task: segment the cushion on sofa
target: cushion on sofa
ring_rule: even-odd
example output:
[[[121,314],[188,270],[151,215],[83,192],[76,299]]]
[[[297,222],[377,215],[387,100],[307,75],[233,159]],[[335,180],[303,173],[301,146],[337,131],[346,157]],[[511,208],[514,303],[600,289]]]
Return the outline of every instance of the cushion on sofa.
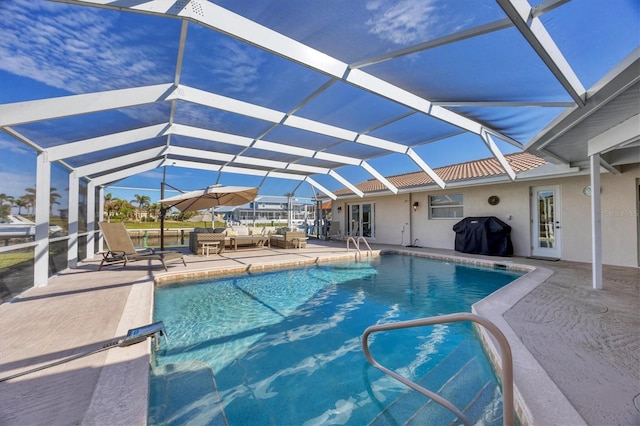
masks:
[[[246,226],[233,226],[232,229],[233,231],[237,232],[237,236],[246,236],[250,235],[249,232],[249,228]]]
[[[256,236],[263,236],[264,234],[264,227],[252,227],[250,228],[249,229],[249,235]]]

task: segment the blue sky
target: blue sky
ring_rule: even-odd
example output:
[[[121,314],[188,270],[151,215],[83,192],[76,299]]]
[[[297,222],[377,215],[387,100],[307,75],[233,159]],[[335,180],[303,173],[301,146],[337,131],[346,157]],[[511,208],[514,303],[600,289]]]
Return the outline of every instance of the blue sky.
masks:
[[[0,0],[0,104],[169,82],[173,82],[180,24],[179,20],[75,6],[39,0]],[[258,2],[236,2],[219,0],[219,4],[320,49],[335,49],[329,54],[348,62],[355,62],[359,55],[372,56],[445,35],[449,31],[473,27],[504,16],[494,1],[475,2],[464,11],[452,10],[451,3],[438,0],[371,1],[351,3],[332,1],[322,8],[320,2],[284,1],[278,4],[290,12],[283,14]],[[285,111],[299,103],[299,92],[315,90],[323,81],[323,77],[252,47],[223,37],[211,37],[209,31],[190,24],[182,82],[191,86]],[[409,85],[417,85],[425,69],[450,82],[446,87],[441,84],[426,88],[435,97],[445,94],[461,100],[470,93],[487,100],[494,93],[497,100],[513,91],[525,101],[550,100],[565,101],[570,99],[537,63],[535,55],[523,55],[521,61],[510,60],[508,49],[522,50],[521,41],[511,42],[495,39],[501,53],[488,61],[472,43],[464,44],[447,54],[437,50],[407,57],[401,75]],[[638,0],[582,0],[571,2],[544,17],[543,21],[587,89],[638,45]],[[19,196],[35,184],[35,153],[4,132],[0,132],[0,151],[4,160],[0,166],[0,193]],[[432,168],[492,156],[477,135],[464,134],[441,141],[419,146],[416,150]],[[262,178],[187,169],[166,167],[166,182],[184,192],[216,183],[253,186],[261,184]],[[513,126],[514,136],[524,143],[561,112],[563,108],[548,108],[526,115],[509,108],[487,110],[486,118],[498,118],[505,126]],[[106,192],[131,201],[136,193],[158,199],[163,170],[156,169],[118,182]],[[259,192],[265,195],[282,195],[295,189],[299,197],[311,197],[315,193],[309,184],[270,178]],[[385,176],[416,171],[416,165],[406,157],[396,155],[369,161]],[[46,134],[48,126],[27,127],[43,138],[36,143],[54,145],[62,140],[76,140],[86,136],[80,127]],[[349,119],[366,123],[368,116],[346,118],[328,101],[323,108],[308,109],[303,112],[342,124]],[[326,30],[322,14],[329,14],[332,5],[345,8],[340,16],[332,15],[336,28],[321,38],[317,35]],[[163,110],[130,109],[127,120],[152,121],[154,114],[162,116]],[[357,167],[346,167],[339,172],[354,184],[372,177]],[[193,121],[218,120],[222,118],[191,108],[185,112]],[[359,32],[347,25],[353,13],[366,14]],[[343,185],[325,175],[316,179],[332,191]],[[388,62],[370,68],[380,75],[398,71]],[[63,196],[67,185],[61,172],[52,184]],[[317,25],[296,26],[295,21],[315,15]],[[470,67],[485,76],[484,84],[476,84],[477,75],[468,76]],[[227,127],[250,128],[247,122],[223,123]],[[212,52],[193,59],[189,52],[197,49]],[[499,142],[503,153],[517,152],[515,147]],[[525,86],[528,78],[538,79],[537,88]],[[451,55],[464,58],[468,62],[454,63]],[[570,34],[584,32],[573,44]],[[590,31],[583,31],[585,22],[589,23]],[[206,73],[216,65],[213,76]],[[225,52],[217,58],[213,52]]]

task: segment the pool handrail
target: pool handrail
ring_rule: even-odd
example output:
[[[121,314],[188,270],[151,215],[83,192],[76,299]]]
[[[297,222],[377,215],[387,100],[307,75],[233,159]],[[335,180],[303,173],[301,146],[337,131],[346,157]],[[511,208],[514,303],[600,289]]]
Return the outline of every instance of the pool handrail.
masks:
[[[364,237],[358,235],[357,240],[353,237],[349,237],[346,242],[347,248],[347,252],[349,251],[350,247],[350,242],[353,241],[355,247],[358,252],[359,257],[361,254],[360,245],[360,241],[363,241],[367,247],[369,256],[372,256],[373,254],[372,250],[369,245],[367,241]]]
[[[368,338],[370,334],[376,332],[455,322],[469,321],[474,322],[484,327],[496,338],[501,350],[501,378],[503,394],[503,426],[514,426],[514,405],[512,352],[507,339],[498,327],[488,320],[475,314],[462,312],[399,322],[373,325],[367,328],[362,335],[362,346],[366,359],[375,367],[409,387],[434,400],[451,411],[466,425],[471,424],[463,413],[449,401],[437,394],[428,390],[379,364],[371,355],[368,344]]]

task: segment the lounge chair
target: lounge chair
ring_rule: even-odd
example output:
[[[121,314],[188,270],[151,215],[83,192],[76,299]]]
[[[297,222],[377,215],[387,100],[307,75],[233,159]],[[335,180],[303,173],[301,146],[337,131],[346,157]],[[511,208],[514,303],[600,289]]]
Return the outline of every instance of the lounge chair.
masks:
[[[141,260],[159,260],[166,271],[168,270],[164,261],[181,260],[186,267],[186,263],[181,253],[174,251],[152,251],[154,250],[139,251],[136,249],[125,227],[124,222],[112,223],[100,222],[99,225],[109,249],[108,251],[102,253],[103,257],[98,269],[99,271],[105,265],[116,264],[123,263],[123,268],[129,262]]]

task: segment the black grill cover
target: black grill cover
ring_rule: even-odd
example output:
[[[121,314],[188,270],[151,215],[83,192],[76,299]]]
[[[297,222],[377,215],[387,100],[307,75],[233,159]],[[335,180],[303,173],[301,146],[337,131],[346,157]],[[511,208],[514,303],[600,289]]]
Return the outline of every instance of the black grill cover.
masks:
[[[453,230],[456,232],[455,241],[455,250],[460,252],[478,254],[498,256],[509,256],[513,255],[513,245],[510,237],[511,227],[497,218],[492,217],[469,217],[465,218],[453,226]]]

